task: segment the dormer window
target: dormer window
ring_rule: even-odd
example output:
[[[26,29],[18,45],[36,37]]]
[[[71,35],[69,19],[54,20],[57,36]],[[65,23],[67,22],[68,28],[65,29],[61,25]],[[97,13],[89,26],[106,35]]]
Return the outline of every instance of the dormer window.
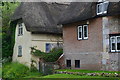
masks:
[[[18,25],[18,36],[24,35],[23,34],[23,25],[24,24],[20,23]]]
[[[97,15],[106,14],[107,13],[107,9],[108,7],[109,1],[105,1],[105,0],[104,1],[102,0],[100,1],[98,1],[97,8]]]

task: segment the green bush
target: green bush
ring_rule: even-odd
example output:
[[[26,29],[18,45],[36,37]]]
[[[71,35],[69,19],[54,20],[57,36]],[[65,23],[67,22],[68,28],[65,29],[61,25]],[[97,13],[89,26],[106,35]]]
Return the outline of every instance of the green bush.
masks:
[[[28,76],[29,72],[29,68],[26,66],[17,62],[15,63],[8,63],[4,65],[3,66],[3,71],[2,69],[3,73],[1,74],[3,74],[3,78],[19,78],[23,77]]]
[[[55,48],[48,53],[46,53],[34,48],[35,47],[30,48],[32,49],[31,54],[35,56],[39,57],[43,59],[47,62],[55,62],[63,53],[63,49],[61,48]]]

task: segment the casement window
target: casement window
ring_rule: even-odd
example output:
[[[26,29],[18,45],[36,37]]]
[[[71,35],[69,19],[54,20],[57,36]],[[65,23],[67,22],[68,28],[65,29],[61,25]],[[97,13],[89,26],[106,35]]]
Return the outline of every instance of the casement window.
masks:
[[[18,57],[22,57],[22,46],[20,46],[22,45],[18,46]]]
[[[113,52],[120,52],[120,36],[111,36],[110,39],[110,51]]]
[[[18,36],[24,35],[23,34],[23,25],[24,24],[20,23],[18,25]]]
[[[80,60],[75,60],[75,68],[80,68]]]
[[[83,37],[84,39],[88,39],[88,26],[87,25],[83,25]]]
[[[108,7],[109,3],[109,1],[102,1],[98,3],[97,6],[97,15],[106,14],[107,12]]]
[[[62,48],[62,43],[57,44],[59,43],[46,43],[46,53],[49,53],[52,49],[60,47],[58,48]]]
[[[82,31],[82,26],[78,26],[78,40],[81,40],[82,38],[82,33],[83,29]]]
[[[82,26],[78,26],[78,40],[87,39],[88,39],[88,25],[84,25]]]
[[[71,60],[66,60],[66,67],[71,67]]]

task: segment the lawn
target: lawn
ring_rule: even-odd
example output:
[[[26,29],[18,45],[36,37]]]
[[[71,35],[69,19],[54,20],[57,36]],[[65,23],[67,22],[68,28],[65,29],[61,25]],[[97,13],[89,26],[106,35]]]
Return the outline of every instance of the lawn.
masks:
[[[69,74],[55,74],[51,75],[44,76],[41,78],[48,78],[46,79],[53,78],[53,80],[56,79],[61,80],[120,80],[120,78],[111,77],[107,77],[93,76],[82,76]],[[63,79],[61,79],[61,78],[62,78]],[[68,79],[68,78],[69,78],[70,79]]]
[[[43,78],[104,78],[106,77],[93,76],[82,76],[69,74],[55,74],[51,75],[43,76]]]
[[[87,73],[119,73],[120,75],[120,70],[119,72],[117,71],[98,71],[86,70],[74,69],[61,69],[59,70],[55,70],[58,71],[63,71],[70,72],[74,72]]]

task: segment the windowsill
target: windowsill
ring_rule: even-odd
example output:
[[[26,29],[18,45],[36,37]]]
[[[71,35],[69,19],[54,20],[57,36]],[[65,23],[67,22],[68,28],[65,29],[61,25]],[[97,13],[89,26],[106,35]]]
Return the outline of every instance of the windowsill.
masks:
[[[117,51],[113,52],[109,51],[109,53],[120,53],[120,51]]]
[[[22,55],[18,55],[18,57],[22,57]]]
[[[97,13],[97,15],[103,15],[107,14],[107,12],[103,12],[101,13]]]
[[[78,39],[78,41],[84,40],[88,40],[88,38],[86,39]]]
[[[17,36],[22,36],[23,34],[19,35]]]

